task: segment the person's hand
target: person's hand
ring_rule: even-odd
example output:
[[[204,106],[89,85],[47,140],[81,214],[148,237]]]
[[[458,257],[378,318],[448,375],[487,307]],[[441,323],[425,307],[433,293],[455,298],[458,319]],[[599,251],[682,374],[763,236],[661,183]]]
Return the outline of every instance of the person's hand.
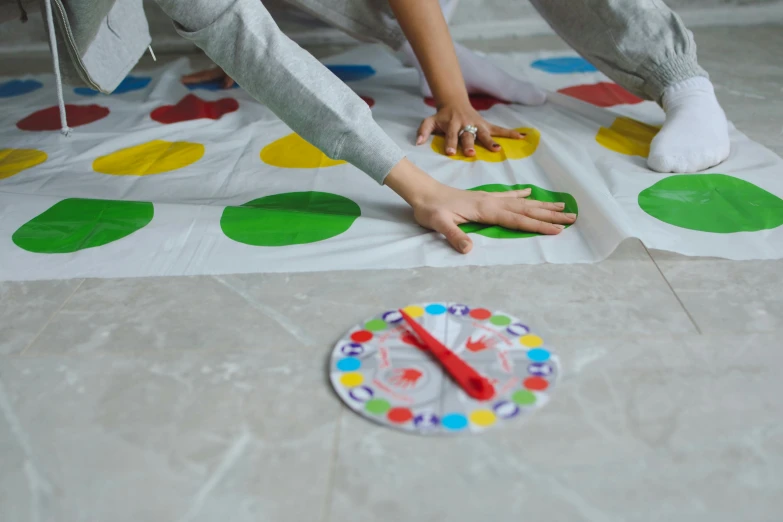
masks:
[[[412,206],[415,220],[422,226],[443,234],[452,247],[459,252],[468,253],[472,248],[472,239],[457,226],[469,221],[489,225],[499,225],[506,228],[548,235],[558,235],[566,226],[576,222],[576,215],[563,213],[565,203],[552,203],[525,199],[530,193],[530,189],[497,193],[461,190],[439,183],[406,159],[394,166],[384,182]]]
[[[489,151],[496,152],[501,151],[501,146],[493,140],[493,136],[517,139],[523,139],[524,135],[513,129],[508,129],[494,125],[486,121],[467,101],[466,103],[454,106],[445,106],[439,109],[437,113],[426,118],[419,127],[417,135],[416,146],[423,143],[433,134],[445,134],[445,152],[447,156],[456,155],[458,144],[461,145],[465,156],[472,157],[476,156],[474,135],[469,132],[465,132],[459,137],[460,130],[469,125],[473,125],[478,128],[477,141]]]
[[[222,84],[222,88],[227,89],[231,88],[236,82],[224,72],[222,68],[218,67],[213,68],[200,71],[186,75],[181,78],[182,83],[187,84],[192,84],[212,81],[217,80]]]

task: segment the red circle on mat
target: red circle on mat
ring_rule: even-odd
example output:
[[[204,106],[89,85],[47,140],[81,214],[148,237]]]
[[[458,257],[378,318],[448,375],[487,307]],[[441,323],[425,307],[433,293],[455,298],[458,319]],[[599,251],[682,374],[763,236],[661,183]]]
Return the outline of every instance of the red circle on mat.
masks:
[[[413,417],[413,413],[407,408],[398,407],[396,408],[392,408],[387,414],[387,418],[392,422],[401,424],[410,421]]]
[[[479,94],[475,94],[473,95],[469,95],[469,99],[471,104],[475,110],[487,110],[497,104],[503,104],[508,105],[511,103],[489,95]],[[437,107],[433,97],[427,97],[423,100],[426,104],[432,107]]]
[[[61,129],[59,106],[52,106],[33,113],[19,121],[16,125],[19,129],[29,131],[51,131]],[[88,105],[80,105],[66,104],[66,114],[67,122],[69,127],[76,127],[88,124],[104,118],[111,112],[107,107],[94,104]]]
[[[375,101],[373,98],[366,96],[360,96],[361,99],[367,103],[370,108],[371,108],[375,105]]]
[[[373,335],[371,332],[364,330],[359,330],[361,331],[354,332],[351,336],[352,341],[359,343],[369,342],[373,337]]]
[[[486,309],[480,308],[472,309],[469,314],[472,318],[480,320],[486,320],[492,316],[492,312]]]
[[[580,85],[561,89],[557,92],[573,97],[600,107],[608,107],[625,104],[637,104],[645,101],[627,91],[615,83],[607,82],[599,82],[601,83]]]
[[[166,105],[157,108],[150,113],[150,117],[157,122],[165,124],[170,124],[204,118],[216,120],[228,113],[235,112],[238,108],[238,102],[233,98],[225,98],[214,101],[206,101],[193,94],[189,94],[184,97],[175,105]]]
[[[528,377],[522,382],[526,389],[539,391],[544,390],[548,388],[548,382],[544,379],[540,377],[535,376],[533,377]]]

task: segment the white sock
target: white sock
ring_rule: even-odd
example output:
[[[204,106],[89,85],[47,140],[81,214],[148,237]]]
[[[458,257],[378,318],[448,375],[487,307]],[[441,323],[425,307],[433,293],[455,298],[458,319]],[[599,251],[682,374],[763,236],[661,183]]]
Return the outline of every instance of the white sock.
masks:
[[[701,171],[719,164],[729,156],[730,148],[727,119],[714,93],[714,89],[710,81],[703,77],[694,77],[669,87],[664,92],[662,103],[666,114],[666,118],[661,130],[652,141],[647,165],[655,171],[684,173]]]
[[[467,89],[469,94],[487,94],[505,101],[527,105],[540,105],[546,102],[546,92],[531,83],[515,78],[487,59],[478,55],[469,49],[455,42],[454,45]],[[419,71],[420,85],[420,90],[425,97],[431,97],[432,93],[422,70],[409,43],[406,43],[401,50],[406,58],[405,62],[412,64]]]

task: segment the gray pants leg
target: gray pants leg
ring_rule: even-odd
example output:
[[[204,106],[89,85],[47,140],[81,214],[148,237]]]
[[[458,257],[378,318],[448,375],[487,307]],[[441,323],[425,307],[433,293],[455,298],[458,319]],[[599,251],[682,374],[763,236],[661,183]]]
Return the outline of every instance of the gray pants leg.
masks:
[[[664,89],[681,81],[698,76],[708,77],[707,73],[698,65],[695,44],[692,33],[685,27],[680,17],[666,6],[662,0],[530,0],[532,4],[558,35],[586,59],[617,83],[634,94],[653,101],[660,102]]]
[[[259,0],[156,0],[165,13],[176,22],[179,33],[196,44],[251,95],[263,103],[293,130],[333,159],[346,160],[381,183],[390,170],[404,157],[403,151],[374,121],[369,107],[355,93],[314,58],[283,34]]]

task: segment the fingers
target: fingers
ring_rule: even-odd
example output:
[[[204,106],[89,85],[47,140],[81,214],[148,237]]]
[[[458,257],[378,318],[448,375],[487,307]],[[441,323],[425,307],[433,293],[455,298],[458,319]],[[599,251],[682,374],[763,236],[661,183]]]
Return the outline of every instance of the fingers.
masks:
[[[478,141],[487,149],[496,152],[501,149],[500,145],[494,141],[490,132],[486,127],[479,128],[478,137]]]
[[[434,117],[430,116],[423,121],[418,130],[417,133],[416,145],[420,145],[429,139],[429,138],[436,129],[436,123]]]
[[[526,198],[530,195],[532,191],[529,187],[525,189],[512,191],[500,192],[485,192],[493,197],[502,198],[508,198],[515,199]]]
[[[446,147],[445,152],[447,156],[455,155],[457,150],[457,146],[459,138],[458,134],[459,134],[460,127],[457,125],[451,125],[446,133],[446,141],[445,139]]]
[[[576,220],[576,214],[562,212],[565,205],[560,203],[543,202],[517,198],[504,198],[502,199],[494,199],[495,203],[485,205],[480,213],[479,222],[486,224],[494,224],[512,229],[549,235],[559,234],[563,229],[565,225],[573,224]]]
[[[505,138],[520,139],[524,138],[526,135],[518,132],[518,131],[501,127],[494,125],[490,126],[490,132],[492,136],[504,137]]]
[[[464,232],[451,220],[447,217],[443,217],[435,220],[432,224],[434,230],[444,235],[446,239],[454,249],[463,254],[467,254],[473,247],[472,241],[468,235]]]
[[[555,210],[550,210],[543,208],[537,208],[533,207],[528,209],[525,213],[528,217],[541,221],[556,224],[571,225],[576,219],[576,214],[569,213],[565,213]]]
[[[472,133],[468,132],[463,132],[460,138],[460,142],[462,146],[463,150],[465,156],[470,157],[475,157],[476,153],[474,146],[475,139]]]
[[[560,224],[555,224],[542,221],[510,211],[506,210],[498,213],[494,221],[501,226],[510,229],[537,233],[545,235],[557,235],[564,229],[564,225]]]
[[[507,209],[513,212],[524,215],[537,220],[550,223],[570,225],[576,221],[576,214],[570,213],[564,213],[565,204],[561,202],[545,202],[533,200],[521,199],[519,200],[509,200],[507,203]]]
[[[221,68],[217,67],[215,68],[207,69],[186,75],[181,78],[182,83],[187,84],[197,83],[214,80],[223,77],[225,74]]]

